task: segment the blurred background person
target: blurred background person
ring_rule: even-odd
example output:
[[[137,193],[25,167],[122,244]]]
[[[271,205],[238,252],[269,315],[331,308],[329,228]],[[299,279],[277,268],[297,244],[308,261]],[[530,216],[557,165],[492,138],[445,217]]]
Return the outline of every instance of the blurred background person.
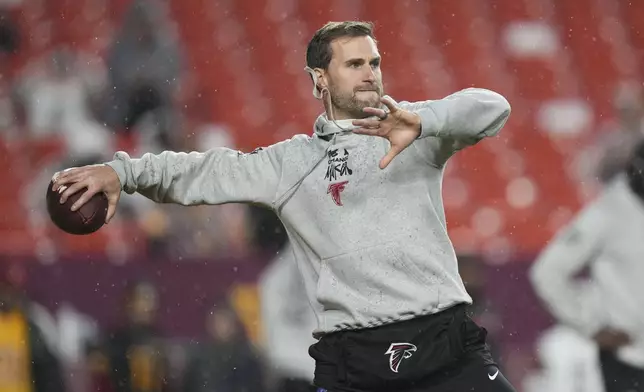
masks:
[[[600,158],[598,168],[598,176],[603,183],[608,183],[617,175],[623,173],[626,168],[633,157],[635,147],[644,139],[644,89],[641,82],[635,81],[625,82],[619,86],[615,98],[615,105],[617,110],[619,121],[617,124],[617,129],[606,138],[603,153]]]
[[[592,340],[582,335],[577,331],[565,325],[558,324],[543,332],[536,342],[536,349],[537,357],[540,367],[523,382],[525,392],[539,392],[543,391],[556,392],[601,392],[605,391],[599,360],[597,344]]]
[[[6,11],[2,8],[2,4],[0,4],[0,52],[4,57],[4,55],[13,53],[17,51],[19,43],[19,30],[11,14]]]
[[[110,362],[103,347],[96,342],[91,342],[85,346],[85,358],[87,373],[87,380],[86,389],[98,392],[116,392],[112,382]]]
[[[641,257],[644,251],[640,238],[644,224],[644,144],[640,144],[626,169],[611,182],[597,199],[584,208],[567,227],[544,250],[532,267],[530,277],[536,291],[559,322],[574,327],[577,332],[595,341],[599,348],[599,358],[607,392],[625,392],[644,387],[644,310],[642,306],[644,269]],[[577,280],[578,276],[589,271],[590,279]]]
[[[64,141],[68,155],[63,163],[70,163],[76,167],[84,162],[95,163],[109,155],[106,151],[114,148],[113,138],[109,130],[100,124],[94,117],[93,104],[105,86],[102,65],[96,58],[78,53],[65,46],[54,48],[41,59],[34,62],[23,71],[22,80],[19,85],[19,93],[26,111],[27,125],[30,132],[29,136],[35,139],[44,138],[54,135]]]
[[[21,293],[21,285],[24,278],[24,271],[18,265],[0,269],[0,392],[65,392],[65,385],[63,371],[58,355],[58,351],[52,338],[55,332],[51,331],[47,321],[43,322],[43,310],[37,304],[33,303]]]
[[[183,58],[171,20],[168,14],[169,10],[165,2],[148,0],[134,0],[129,5],[122,25],[114,40],[107,57],[109,92],[105,108],[105,121],[113,129],[119,132],[131,132],[143,123],[146,117],[149,119],[150,135],[141,135],[148,140],[147,150],[171,149],[175,144],[177,139],[172,135],[178,126],[173,102],[176,90],[180,82]]]
[[[14,56],[18,51],[20,43],[21,37],[20,31],[13,15],[5,9],[6,5],[3,5],[0,1],[0,74],[4,75],[8,72],[9,68],[8,66]]]
[[[606,121],[601,125],[603,130],[584,152],[584,157],[580,164],[581,170],[586,171],[586,180],[594,179],[601,184],[607,184],[618,175],[623,172],[632,158],[635,148],[644,138],[644,88],[641,82],[634,80],[620,82],[615,90],[613,104],[616,115],[616,119]]]
[[[225,302],[220,302],[211,308],[206,317],[206,339],[198,343],[189,352],[189,359],[185,373],[182,391],[189,392],[264,392],[264,377],[261,364],[258,358],[258,354],[246,335],[244,326],[232,306]]]
[[[311,335],[317,324],[317,319],[307,298],[304,285],[292,250],[287,242],[275,258],[265,269],[259,279],[265,354],[270,374],[273,378],[274,392],[304,392],[316,390],[312,385],[315,368],[315,363],[308,353],[308,348],[317,341]]]
[[[8,141],[15,139],[18,132],[15,126],[17,119],[16,117],[15,100],[9,85],[5,80],[0,80],[0,137],[1,137]]]
[[[111,374],[112,386],[115,392],[162,392],[168,390],[168,364],[164,345],[157,324],[157,316],[159,304],[159,295],[156,287],[149,281],[142,280],[132,283],[126,290],[124,300],[125,322],[110,331],[105,343]]]

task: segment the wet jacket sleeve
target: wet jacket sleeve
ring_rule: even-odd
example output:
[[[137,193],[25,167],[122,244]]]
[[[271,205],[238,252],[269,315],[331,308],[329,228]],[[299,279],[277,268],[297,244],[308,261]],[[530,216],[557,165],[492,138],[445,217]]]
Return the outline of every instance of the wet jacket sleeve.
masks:
[[[179,152],[165,151],[157,155],[149,153],[138,159],[131,158],[126,152],[117,152],[113,161],[106,163],[117,172],[123,190],[130,194],[137,192],[156,202],[189,205],[209,204],[213,205],[237,202],[243,202],[269,205],[275,196],[281,176],[283,158],[290,139],[250,153],[243,153],[226,148],[216,148],[203,152]]]
[[[421,153],[434,165],[441,166],[457,151],[467,146],[475,144],[483,138],[497,135],[508,119],[511,109],[509,102],[501,95],[491,90],[476,88],[468,88],[452,94],[442,99],[410,103],[401,103],[401,108],[417,113],[421,120],[421,134],[415,144]]]

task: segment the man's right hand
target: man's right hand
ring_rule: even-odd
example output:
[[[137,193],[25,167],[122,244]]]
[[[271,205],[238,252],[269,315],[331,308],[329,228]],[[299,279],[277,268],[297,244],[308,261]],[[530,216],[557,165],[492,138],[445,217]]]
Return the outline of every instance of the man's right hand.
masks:
[[[108,209],[106,219],[107,224],[115,213],[121,192],[121,184],[117,174],[110,166],[101,164],[68,169],[54,174],[53,178],[53,190],[57,191],[62,185],[67,187],[61,196],[60,200],[61,204],[66,202],[69,197],[77,192],[88,188],[72,206],[72,211],[76,211],[96,194],[103,191],[106,195],[108,200]]]
[[[622,331],[609,328],[604,328],[597,333],[593,336],[593,340],[597,343],[600,348],[604,350],[613,351],[619,349],[619,348],[628,344],[632,341],[628,335]]]

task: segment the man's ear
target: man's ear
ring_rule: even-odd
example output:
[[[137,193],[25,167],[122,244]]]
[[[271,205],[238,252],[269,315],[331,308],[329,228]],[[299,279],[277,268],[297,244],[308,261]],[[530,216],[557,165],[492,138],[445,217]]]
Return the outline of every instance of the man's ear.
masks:
[[[317,88],[318,88],[320,92],[325,89],[328,88],[327,78],[327,74],[324,69],[317,68],[313,70],[316,74],[317,78]]]
[[[314,85],[313,90],[313,94],[316,99],[322,99],[323,97],[322,91],[328,88],[326,72],[322,69],[319,68],[313,69],[307,66],[304,69],[311,77]]]

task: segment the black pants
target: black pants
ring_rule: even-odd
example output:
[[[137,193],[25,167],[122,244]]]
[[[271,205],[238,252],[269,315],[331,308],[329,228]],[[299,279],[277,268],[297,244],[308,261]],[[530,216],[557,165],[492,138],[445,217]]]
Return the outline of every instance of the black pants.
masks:
[[[644,391],[644,369],[636,368],[624,363],[616,357],[614,353],[603,350],[600,354],[600,359],[606,392],[635,392]]]
[[[310,348],[309,353],[316,361],[316,367],[314,384],[319,387],[319,391],[342,392],[514,392],[515,390],[500,372],[489,351],[486,341],[487,331],[474,323],[465,313],[465,305],[459,305],[439,313],[368,329],[332,333],[324,337]]]

